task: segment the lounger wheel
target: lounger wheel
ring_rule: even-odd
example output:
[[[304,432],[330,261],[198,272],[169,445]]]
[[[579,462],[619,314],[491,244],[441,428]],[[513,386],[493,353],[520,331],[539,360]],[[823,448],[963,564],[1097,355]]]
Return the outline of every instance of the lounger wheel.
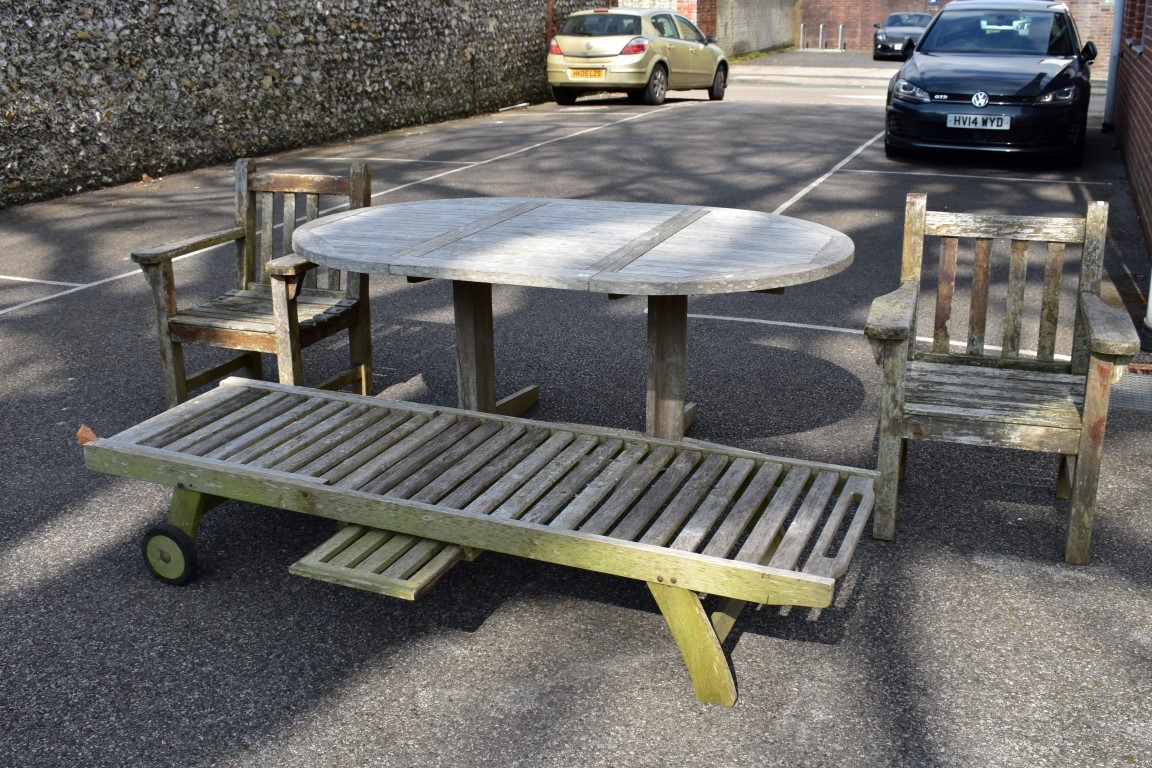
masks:
[[[142,552],[148,568],[157,579],[171,585],[184,585],[194,576],[197,566],[197,557],[194,543],[190,537],[178,527],[165,523],[151,527],[145,534],[142,541]]]

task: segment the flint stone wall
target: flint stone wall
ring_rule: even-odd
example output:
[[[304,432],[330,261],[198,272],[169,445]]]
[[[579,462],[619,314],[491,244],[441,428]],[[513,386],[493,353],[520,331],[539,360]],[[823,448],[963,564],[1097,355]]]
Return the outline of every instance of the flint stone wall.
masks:
[[[594,0],[324,0],[109,0],[83,4],[68,0],[4,0],[0,5],[0,207],[270,152],[479,113],[547,97],[545,61],[547,6],[558,20],[574,10],[595,5]]]

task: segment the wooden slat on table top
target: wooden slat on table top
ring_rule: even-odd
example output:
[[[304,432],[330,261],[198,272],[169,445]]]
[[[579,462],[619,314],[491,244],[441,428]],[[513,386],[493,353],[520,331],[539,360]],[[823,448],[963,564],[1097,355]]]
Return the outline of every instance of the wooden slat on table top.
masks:
[[[840,272],[852,262],[852,240],[836,231],[811,222],[759,212],[721,208],[589,200],[558,200],[523,198],[472,198],[404,203],[366,208],[326,217],[303,227],[296,234],[296,252],[318,264],[364,272],[610,293],[675,295],[769,289],[811,281]]]

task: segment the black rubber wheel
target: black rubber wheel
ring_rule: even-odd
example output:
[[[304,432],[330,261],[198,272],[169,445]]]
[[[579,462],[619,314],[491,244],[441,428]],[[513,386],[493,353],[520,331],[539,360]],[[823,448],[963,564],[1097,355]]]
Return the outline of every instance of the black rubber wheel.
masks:
[[[644,101],[649,105],[655,106],[662,105],[666,99],[668,84],[668,79],[667,70],[661,65],[655,65],[644,93]]]
[[[194,577],[198,564],[195,546],[190,537],[182,530],[170,524],[162,523],[149,528],[144,535],[141,546],[145,562],[153,576],[164,583],[177,586],[186,584]]]
[[[554,86],[551,90],[555,102],[560,105],[571,105],[575,103],[577,98],[577,91],[571,88]]]
[[[723,100],[725,94],[727,81],[727,71],[725,67],[721,66],[717,68],[711,87],[708,90],[709,99],[715,101],[719,101]]]

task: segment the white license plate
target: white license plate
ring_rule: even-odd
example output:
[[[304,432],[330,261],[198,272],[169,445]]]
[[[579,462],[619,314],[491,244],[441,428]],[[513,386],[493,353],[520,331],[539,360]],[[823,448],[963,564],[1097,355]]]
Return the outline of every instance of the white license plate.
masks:
[[[952,128],[987,130],[1009,130],[1011,126],[1010,116],[992,115],[957,114],[947,114],[947,127]]]
[[[898,51],[902,50],[903,44],[901,43],[894,43],[892,47],[894,51]]]

